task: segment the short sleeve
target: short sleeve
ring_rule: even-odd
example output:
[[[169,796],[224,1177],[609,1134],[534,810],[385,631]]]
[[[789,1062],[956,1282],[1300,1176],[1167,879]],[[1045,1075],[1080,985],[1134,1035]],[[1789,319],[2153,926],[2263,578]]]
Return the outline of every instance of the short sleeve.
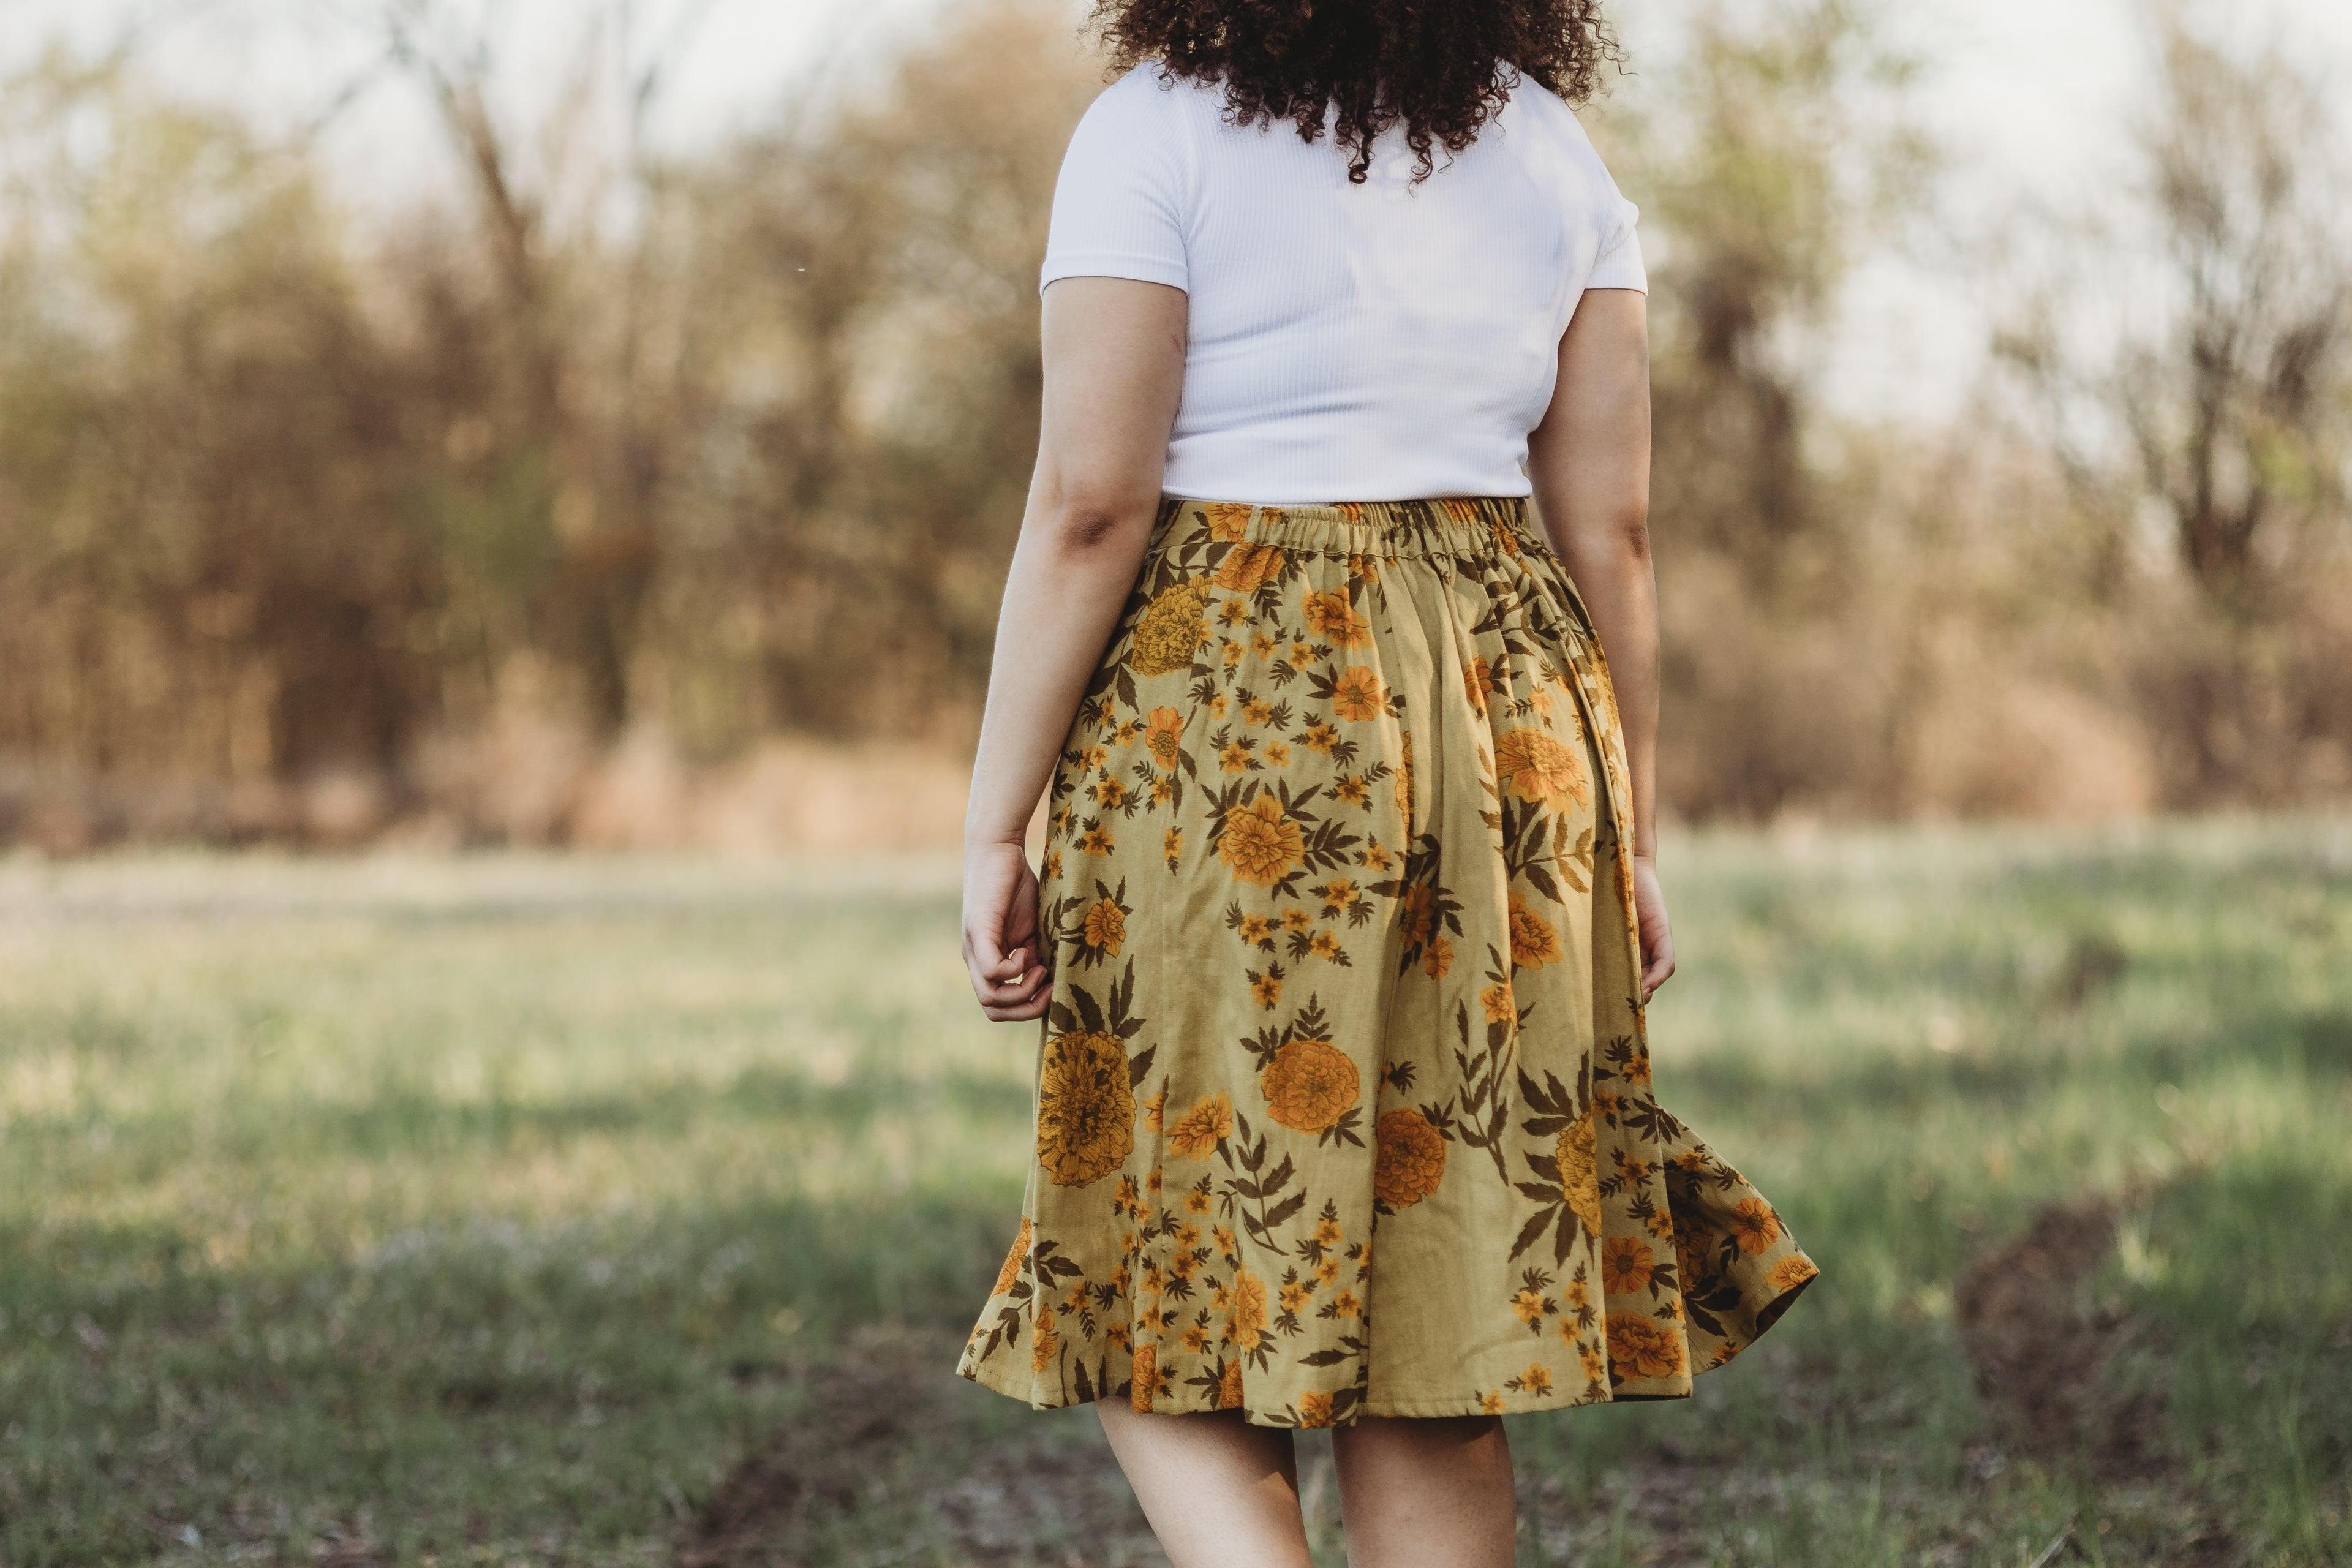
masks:
[[[1188,288],[1185,237],[1192,184],[1179,90],[1164,87],[1152,68],[1139,66],[1099,94],[1077,124],[1063,161],[1055,189],[1040,289],[1062,277],[1082,276],[1118,277]]]
[[[1613,183],[1610,187],[1612,208],[1611,223],[1586,284],[1586,289],[1625,289],[1646,292],[1646,275],[1637,227],[1639,210],[1636,205],[1615,192]]]

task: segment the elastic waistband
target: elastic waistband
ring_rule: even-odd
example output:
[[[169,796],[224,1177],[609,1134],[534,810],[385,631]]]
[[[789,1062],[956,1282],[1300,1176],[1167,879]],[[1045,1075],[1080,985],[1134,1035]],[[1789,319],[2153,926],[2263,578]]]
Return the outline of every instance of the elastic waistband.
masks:
[[[1162,547],[1202,531],[1220,540],[1280,546],[1286,549],[1376,556],[1461,555],[1549,549],[1533,527],[1526,497],[1452,497],[1423,500],[1278,506],[1200,500],[1170,495],[1162,497],[1155,534]]]

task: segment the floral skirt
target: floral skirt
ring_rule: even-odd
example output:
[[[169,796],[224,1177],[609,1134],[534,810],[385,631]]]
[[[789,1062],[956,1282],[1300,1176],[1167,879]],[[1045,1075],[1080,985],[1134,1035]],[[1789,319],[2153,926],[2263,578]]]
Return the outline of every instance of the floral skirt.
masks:
[[[1324,1426],[1362,1416],[1507,1413],[1616,1399],[1678,1396],[1761,1334],[1817,1273],[1768,1202],[1654,1100],[1638,975],[1626,761],[1612,687],[1586,607],[1517,498],[1267,508],[1165,499],[1142,574],[1069,733],[1051,785],[1040,913],[1055,971],[1036,1071],[1035,1150],[1018,1231],[960,1360],[960,1374],[1041,1408],[1117,1396],[1147,1412],[1234,1409],[1259,1425]]]

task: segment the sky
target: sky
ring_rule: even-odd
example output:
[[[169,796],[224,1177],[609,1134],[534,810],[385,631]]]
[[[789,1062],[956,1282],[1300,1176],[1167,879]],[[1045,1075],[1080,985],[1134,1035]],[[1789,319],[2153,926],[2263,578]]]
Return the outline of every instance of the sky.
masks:
[[[2150,0],[1881,0],[1881,8],[1927,67],[1916,104],[1949,158],[1936,200],[1946,232],[1996,233],[2034,206],[2060,209],[2095,198],[2123,166],[2118,134],[2146,73],[2133,15]],[[135,32],[142,61],[170,83],[288,127],[320,120],[352,84],[364,83],[377,46],[366,22],[383,0],[0,0],[0,71],[21,65],[54,38],[90,51]],[[926,26],[948,0],[635,0],[643,36],[659,37],[692,5],[709,5],[683,54],[658,133],[689,143],[774,116],[788,81],[834,58],[887,47],[895,35]],[[1979,374],[1986,323],[2000,304],[1959,256],[1914,253],[1879,257],[1856,279],[1832,360],[1831,395],[1845,406],[1941,418],[1964,403]],[[356,186],[394,200],[448,177],[422,107],[394,84],[362,87],[334,109],[323,146]],[[2343,0],[2208,0],[2246,30],[2280,29],[2352,84],[2352,5]],[[564,20],[587,0],[444,0],[472,8],[504,7],[515,37],[570,37]],[[1636,66],[1670,8],[1626,2],[1616,8]],[[565,62],[551,50],[542,68],[519,72],[520,92],[555,80]]]

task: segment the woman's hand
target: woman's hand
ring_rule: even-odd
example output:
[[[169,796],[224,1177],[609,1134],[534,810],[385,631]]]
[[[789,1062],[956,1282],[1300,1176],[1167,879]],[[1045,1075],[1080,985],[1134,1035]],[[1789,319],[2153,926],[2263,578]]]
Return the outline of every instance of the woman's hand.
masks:
[[[1039,939],[1039,886],[1021,844],[1004,842],[969,851],[966,858],[962,923],[962,949],[977,1000],[987,1016],[993,1021],[1024,1021],[1043,1016],[1050,999],[1050,973],[1042,961]]]
[[[1653,994],[1673,974],[1675,966],[1670,923],[1654,859],[1639,855],[1633,859],[1633,891],[1643,969],[1641,981],[1643,1004],[1646,1005]]]

